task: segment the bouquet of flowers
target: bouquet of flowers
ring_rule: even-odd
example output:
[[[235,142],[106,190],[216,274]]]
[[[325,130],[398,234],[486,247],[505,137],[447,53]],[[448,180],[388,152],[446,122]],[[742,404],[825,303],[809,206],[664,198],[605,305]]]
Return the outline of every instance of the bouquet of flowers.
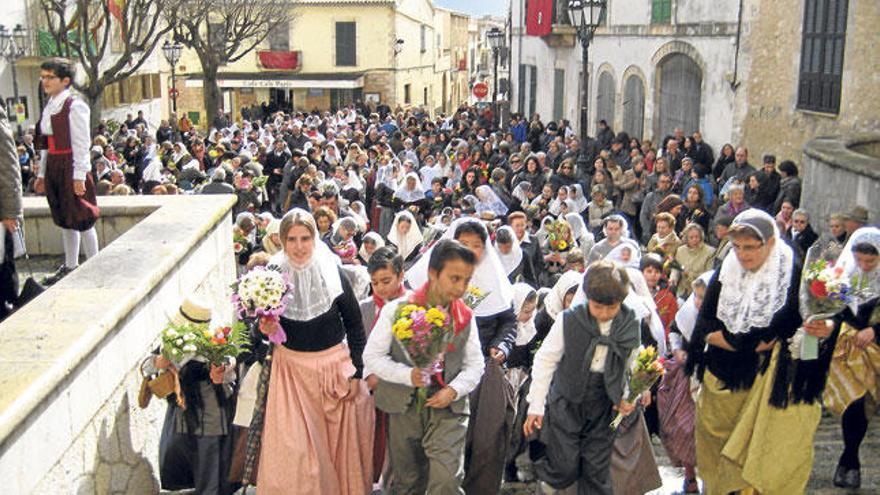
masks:
[[[232,301],[240,318],[260,318],[273,324],[276,329],[269,337],[270,341],[276,344],[283,344],[286,340],[286,334],[280,329],[279,318],[284,311],[286,306],[285,299],[291,288],[286,276],[279,271],[263,267],[256,267],[246,273],[232,286],[233,292]]]
[[[401,344],[413,365],[421,371],[424,381],[428,383],[428,387],[419,387],[417,393],[417,409],[421,410],[428,398],[428,389],[433,387],[435,381],[441,388],[446,385],[442,376],[445,352],[454,350],[452,339],[456,336],[452,324],[452,318],[443,308],[433,307],[428,308],[410,303],[403,303],[397,308],[392,329],[393,335]]]
[[[239,255],[250,247],[250,244],[247,238],[236,228],[233,231],[233,247],[235,255]]]
[[[472,310],[476,308],[480,303],[488,297],[489,293],[484,292],[480,289],[473,286],[469,286],[462,299],[465,304]]]
[[[193,324],[185,324],[181,325],[170,323],[163,331],[161,335],[161,345],[160,347],[162,355],[179,368],[187,361],[197,354],[198,348],[198,342],[202,333],[201,325]]]
[[[571,229],[568,223],[562,220],[555,220],[546,226],[548,244],[551,250],[557,252],[562,252],[567,250],[572,247]]]
[[[640,348],[638,356],[634,362],[631,370],[629,384],[629,392],[625,398],[626,402],[632,403],[644,392],[652,387],[654,383],[661,378],[665,371],[663,359],[659,357],[656,349],[652,346]],[[611,424],[612,429],[617,429],[624,418],[619,412]]]
[[[217,328],[212,330],[206,327],[202,331],[197,341],[198,354],[206,359],[212,364],[219,366],[227,363],[229,357],[236,357],[248,347],[248,326],[241,322],[236,322],[231,325]]]
[[[257,189],[259,189],[264,188],[267,183],[268,179],[268,176],[259,176],[254,178],[251,182],[252,186]]]
[[[835,266],[835,262],[824,256],[818,246],[812,246],[807,253],[799,291],[800,313],[805,322],[828,319],[842,310],[856,297],[864,290],[863,286],[848,276],[842,266]],[[818,358],[818,338],[800,330],[793,340],[801,360],[811,360]]]

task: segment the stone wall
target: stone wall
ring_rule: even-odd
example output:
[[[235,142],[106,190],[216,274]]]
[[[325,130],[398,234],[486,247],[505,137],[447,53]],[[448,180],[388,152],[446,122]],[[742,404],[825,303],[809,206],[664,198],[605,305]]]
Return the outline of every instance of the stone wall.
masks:
[[[0,473],[7,493],[109,493],[142,494],[158,492],[158,444],[165,404],[157,399],[144,411],[136,407],[140,377],[138,369],[141,360],[156,346],[158,333],[186,295],[196,292],[206,295],[219,308],[218,321],[228,321],[231,310],[228,304],[228,287],[235,275],[231,241],[230,209],[236,200],[231,196],[110,197],[98,199],[106,215],[125,204],[155,210],[96,255],[0,325]],[[29,200],[25,216],[37,216],[40,206]]]
[[[877,223],[880,219],[880,148],[880,134],[861,134],[841,137],[813,139],[806,144],[804,152],[804,179],[802,197],[811,198],[805,206],[814,217],[813,223],[814,227],[824,225],[824,221],[831,213],[848,211],[853,205],[860,205],[868,209],[870,222]]]
[[[739,74],[747,76],[738,91],[735,122],[741,126],[736,133],[742,138],[740,142],[751,149],[754,157],[767,153],[775,154],[778,160],[791,159],[797,161],[807,141],[818,136],[842,135],[880,130],[880,87],[877,77],[880,72],[880,58],[876,54],[876,27],[880,21],[880,2],[873,0],[849,0],[842,78],[840,112],[834,115],[796,109],[797,102],[805,0],[748,0],[745,12],[748,22],[744,31]]]

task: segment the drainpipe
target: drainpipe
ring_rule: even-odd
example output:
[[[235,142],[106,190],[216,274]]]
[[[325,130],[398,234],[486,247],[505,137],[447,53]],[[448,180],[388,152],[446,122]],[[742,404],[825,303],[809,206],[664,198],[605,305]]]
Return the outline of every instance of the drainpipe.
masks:
[[[735,56],[734,61],[733,76],[729,83],[731,90],[735,92],[740,83],[737,79],[738,77],[738,59],[740,50],[743,13],[743,0],[739,0],[739,4],[737,20],[737,29],[735,41]]]

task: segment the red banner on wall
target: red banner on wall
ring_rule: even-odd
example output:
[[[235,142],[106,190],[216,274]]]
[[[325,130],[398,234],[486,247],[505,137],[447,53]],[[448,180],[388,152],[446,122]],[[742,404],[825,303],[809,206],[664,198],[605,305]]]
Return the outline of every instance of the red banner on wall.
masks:
[[[258,56],[261,67],[268,69],[277,69],[296,70],[300,68],[300,51],[259,51]]]
[[[553,0],[528,0],[526,18],[526,34],[532,36],[545,36],[551,34],[552,26]]]

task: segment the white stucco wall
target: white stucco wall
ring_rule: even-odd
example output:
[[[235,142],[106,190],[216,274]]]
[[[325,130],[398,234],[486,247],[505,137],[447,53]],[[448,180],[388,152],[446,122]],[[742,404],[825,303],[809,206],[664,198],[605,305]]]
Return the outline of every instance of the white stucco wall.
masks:
[[[700,128],[706,140],[716,148],[733,139],[734,127],[733,121],[734,93],[728,82],[734,71],[735,31],[738,3],[724,2],[719,5],[693,0],[678,0],[673,3],[673,19],[678,25],[651,25],[651,0],[631,0],[624,2],[609,2],[609,25],[598,30],[590,46],[589,63],[591,70],[589,111],[590,133],[595,132],[596,110],[596,94],[599,74],[607,70],[613,75],[616,91],[613,130],[620,130],[623,123],[624,74],[640,74],[645,85],[645,137],[660,140],[663,136],[655,136],[655,110],[659,109],[658,65],[664,56],[672,52],[681,52],[691,56],[702,70]],[[576,129],[579,124],[579,75],[581,71],[581,50],[579,41],[574,47],[551,47],[542,37],[526,36],[521,25],[524,2],[512,0],[513,31],[511,81],[514,87],[511,103],[515,112],[519,110],[519,64],[537,66],[537,94],[535,110],[545,122],[553,118],[554,68],[565,69],[564,115]]]

